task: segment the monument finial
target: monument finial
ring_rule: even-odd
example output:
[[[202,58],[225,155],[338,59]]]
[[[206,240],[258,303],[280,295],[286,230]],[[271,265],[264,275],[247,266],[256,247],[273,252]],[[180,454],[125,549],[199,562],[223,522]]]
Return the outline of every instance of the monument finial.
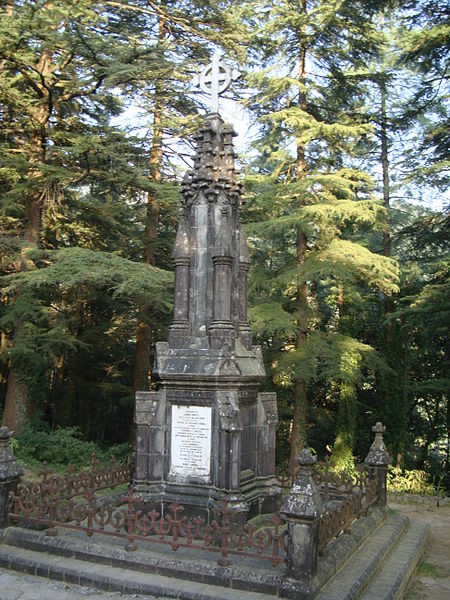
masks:
[[[215,50],[210,64],[205,67],[199,74],[195,75],[193,82],[194,86],[199,87],[206,93],[211,95],[211,112],[215,114],[219,114],[219,96],[228,89],[232,81],[236,80],[240,76],[240,72],[236,69],[232,69],[222,61],[218,50]]]

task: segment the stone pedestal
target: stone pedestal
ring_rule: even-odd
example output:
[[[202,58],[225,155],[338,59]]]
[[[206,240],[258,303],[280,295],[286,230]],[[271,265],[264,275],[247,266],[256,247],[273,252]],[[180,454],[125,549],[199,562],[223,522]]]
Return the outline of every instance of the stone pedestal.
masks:
[[[391,461],[383,440],[383,435],[387,428],[380,422],[377,422],[375,426],[372,427],[372,431],[375,433],[375,437],[364,463],[369,467],[370,476],[377,479],[377,503],[381,506],[386,506],[387,502],[387,468]]]
[[[265,373],[260,347],[254,347],[247,317],[247,273],[250,262],[245,236],[240,223],[241,189],[234,163],[233,130],[215,113],[208,116],[197,137],[198,144],[194,169],[187,174],[183,187],[183,204],[174,251],[175,281],[174,319],[169,331],[168,343],[157,343],[154,375],[159,387],[155,392],[137,392],[135,417],[137,438],[135,487],[146,501],[164,506],[168,502],[178,501],[194,512],[209,513],[224,496],[237,510],[256,512],[275,510],[282,494],[275,482],[275,428],[277,420],[276,395],[258,392]]]
[[[325,510],[322,498],[312,476],[312,468],[317,459],[307,449],[303,449],[298,457],[299,471],[295,484],[281,506],[280,514],[287,520],[287,575],[296,579],[309,580],[315,573],[317,569],[318,553],[318,518]]]
[[[220,499],[226,497],[235,508],[252,514],[273,511],[279,506],[280,491],[274,480],[275,470],[275,428],[277,420],[276,394],[258,392],[262,366],[238,341],[234,356],[218,352],[213,362],[210,353],[198,352],[183,356],[182,350],[171,351],[167,344],[158,343],[158,369],[171,369],[173,376],[165,374],[157,392],[138,392],[136,396],[137,457],[135,483],[136,489],[147,501],[162,505],[177,500],[199,514],[217,507]],[[190,361],[214,367],[207,375],[182,377],[181,372]],[[250,362],[255,372],[243,378],[240,371],[248,367]]]

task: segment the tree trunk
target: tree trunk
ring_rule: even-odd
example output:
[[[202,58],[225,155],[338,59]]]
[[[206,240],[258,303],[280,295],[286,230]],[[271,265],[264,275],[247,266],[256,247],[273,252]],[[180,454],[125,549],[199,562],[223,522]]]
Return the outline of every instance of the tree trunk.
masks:
[[[149,321],[151,315],[148,304],[144,300],[139,308],[137,324],[134,369],[134,391],[149,389],[151,376],[151,367],[150,356],[152,336],[152,330]],[[157,79],[155,86],[153,116],[153,127],[152,146],[150,154],[150,180],[156,183],[161,181],[162,153],[162,136],[163,132],[162,119],[164,107],[163,85],[161,80]],[[147,198],[147,207],[144,240],[143,263],[154,266],[156,259],[156,245],[158,233],[159,207],[159,201],[154,191],[149,191]],[[159,22],[158,39],[159,46],[163,44],[166,33],[165,21],[161,18]]]
[[[400,433],[397,446],[399,449],[396,459],[396,465],[399,469],[402,463],[403,455],[402,455],[405,444],[405,434],[407,414],[408,404],[408,362],[409,338],[405,337],[403,340],[403,349],[402,372],[402,382],[401,403],[400,412],[401,410],[400,420]]]
[[[297,467],[297,456],[306,443],[307,395],[306,382],[298,379],[295,383],[294,394],[294,402],[290,444],[289,471],[292,477]],[[308,323],[306,314],[307,300],[307,288],[306,281],[299,281],[297,287],[297,330],[296,347],[300,348],[307,338]],[[306,47],[300,37],[299,44],[300,48],[298,77],[301,85],[301,91],[299,95],[299,106],[303,111],[307,108],[304,90],[306,70]],[[297,139],[296,178],[297,182],[307,177],[307,168],[305,156],[305,146],[303,140]],[[297,264],[299,268],[305,259],[307,247],[307,238],[299,225],[297,231],[296,249],[297,253]],[[306,12],[306,0],[302,0],[302,7]],[[300,202],[299,209],[300,211],[304,203]]]
[[[381,143],[381,159],[383,183],[383,205],[387,211],[389,211],[390,205],[389,166],[388,153],[387,119],[386,106],[386,85],[384,80],[380,83],[381,103],[381,125],[380,129]],[[392,342],[392,322],[389,318],[393,310],[392,293],[388,292],[385,295],[385,314],[388,320],[386,326],[386,341],[388,344]],[[388,229],[383,232],[383,254],[387,257],[391,257],[391,241],[389,215],[388,213]]]
[[[18,431],[22,428],[27,416],[28,402],[28,391],[26,385],[20,381],[19,377],[15,369],[11,366],[9,371],[7,388],[4,411],[2,421],[2,425],[7,427],[11,430]]]
[[[29,267],[28,251],[40,245],[43,192],[43,186],[39,181],[42,175],[39,166],[45,163],[46,153],[48,120],[51,114],[51,109],[46,88],[41,85],[41,93],[38,97],[38,102],[34,117],[34,133],[26,143],[24,140],[24,149],[28,155],[28,187],[24,199],[25,208],[24,215],[25,219],[21,255],[15,266],[16,272],[25,272]],[[2,423],[15,431],[19,431],[27,417],[35,411],[27,385],[17,366],[11,363],[9,372],[4,412]],[[50,53],[44,49],[35,67],[44,80],[52,70]],[[16,322],[14,328],[13,344],[20,334],[22,323]]]

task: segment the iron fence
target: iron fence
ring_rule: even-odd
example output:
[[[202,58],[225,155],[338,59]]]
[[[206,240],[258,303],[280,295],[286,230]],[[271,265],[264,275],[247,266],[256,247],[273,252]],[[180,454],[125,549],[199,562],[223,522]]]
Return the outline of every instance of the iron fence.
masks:
[[[365,466],[361,464],[356,475],[344,478],[338,477],[337,481],[330,484],[330,480],[326,478],[323,486],[325,499],[327,503],[327,509],[318,519],[319,523],[318,544],[319,555],[323,555],[329,543],[343,533],[351,533],[352,523],[362,516],[367,515],[369,509],[377,500],[378,483],[376,477],[372,478]],[[345,492],[344,498],[340,495]]]
[[[60,527],[84,532],[89,536],[100,534],[127,539],[126,549],[131,552],[137,548],[137,541],[168,545],[174,550],[182,547],[219,553],[218,564],[222,566],[228,565],[233,555],[257,558],[268,561],[275,566],[286,562],[287,544],[285,523],[278,513],[271,514],[264,527],[256,527],[250,523],[244,523],[225,498],[213,512],[209,522],[200,517],[186,517],[183,505],[175,502],[167,506],[164,514],[145,508],[142,497],[136,496],[131,485],[126,495],[118,495],[114,504],[109,497],[99,498],[98,491],[129,483],[134,475],[131,464],[120,464],[113,458],[110,465],[104,466],[93,456],[87,470],[76,473],[70,465],[65,474],[56,474],[46,466],[39,474],[39,480],[34,482],[20,482],[16,491],[10,493],[9,518],[12,524],[23,524],[43,527],[48,535],[56,535],[56,528]],[[318,517],[318,553],[323,554],[330,541],[343,533],[349,533],[354,520],[365,514],[377,498],[377,482],[362,465],[353,476],[335,473],[326,460],[316,467],[314,479],[325,501],[326,511]]]
[[[377,500],[377,494],[378,488],[376,479],[370,477],[367,466],[363,464],[357,466],[353,472],[338,471],[333,468],[327,455],[324,462],[317,462],[314,467],[313,479],[323,498],[326,509],[318,519],[319,525],[318,542],[319,554],[323,555],[329,543],[343,533],[351,533],[351,524],[360,517],[366,515],[368,510]],[[277,473],[277,480],[280,486],[286,489],[292,487],[297,476],[298,468],[294,475],[282,471]]]
[[[276,513],[268,517],[268,526],[256,527],[249,523],[242,524],[237,513],[225,499],[212,511],[214,517],[209,523],[200,517],[190,518],[184,515],[185,509],[181,504],[175,502],[169,505],[164,515],[154,510],[145,510],[142,497],[136,496],[131,485],[128,489],[128,494],[119,497],[119,507],[96,495],[97,491],[129,482],[132,472],[129,465],[120,465],[115,461],[108,467],[104,467],[93,457],[88,471],[76,473],[70,467],[65,475],[57,475],[46,468],[41,472],[39,482],[26,482],[19,484],[16,493],[10,492],[9,517],[11,524],[22,524],[44,527],[48,535],[56,535],[56,528],[60,527],[84,532],[89,536],[100,534],[119,537],[127,540],[126,549],[131,552],[137,548],[136,541],[168,545],[174,550],[182,547],[219,553],[218,565],[225,566],[230,564],[229,556],[234,555],[257,558],[268,561],[275,566],[285,562],[286,548],[286,531],[281,517]]]

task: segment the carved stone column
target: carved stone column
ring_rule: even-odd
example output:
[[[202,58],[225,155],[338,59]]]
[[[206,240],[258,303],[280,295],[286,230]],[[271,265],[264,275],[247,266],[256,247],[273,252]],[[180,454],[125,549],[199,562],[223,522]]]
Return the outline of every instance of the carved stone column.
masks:
[[[221,462],[219,469],[219,488],[236,492],[240,490],[240,470],[241,440],[243,428],[240,418],[240,413],[237,400],[237,393],[229,391],[218,391],[217,395],[220,424],[220,455],[225,458]]]
[[[383,440],[383,435],[387,428],[380,422],[377,422],[375,426],[372,427],[372,431],[375,433],[375,437],[368,454],[365,460],[365,464],[368,465],[370,474],[372,478],[377,478],[378,492],[378,498],[377,503],[381,506],[386,506],[387,500],[387,468],[391,461]]]
[[[247,350],[252,350],[252,333],[248,321],[247,309],[248,281],[248,273],[250,265],[250,257],[244,231],[241,226],[240,231],[240,246],[239,269],[239,287],[238,326],[238,335]]]
[[[183,347],[190,332],[189,321],[189,287],[190,265],[190,248],[184,212],[181,209],[179,224],[174,249],[172,253],[172,257],[175,268],[174,303],[174,319],[169,329],[168,341],[171,348],[176,348]]]
[[[228,223],[228,207],[224,206],[221,210],[222,217],[220,221],[219,228],[212,256],[213,270],[213,311],[212,320],[209,329],[210,348],[214,350],[221,350],[227,344],[230,349],[234,349],[235,333],[231,318],[231,272],[233,261],[231,250],[230,227]]]

